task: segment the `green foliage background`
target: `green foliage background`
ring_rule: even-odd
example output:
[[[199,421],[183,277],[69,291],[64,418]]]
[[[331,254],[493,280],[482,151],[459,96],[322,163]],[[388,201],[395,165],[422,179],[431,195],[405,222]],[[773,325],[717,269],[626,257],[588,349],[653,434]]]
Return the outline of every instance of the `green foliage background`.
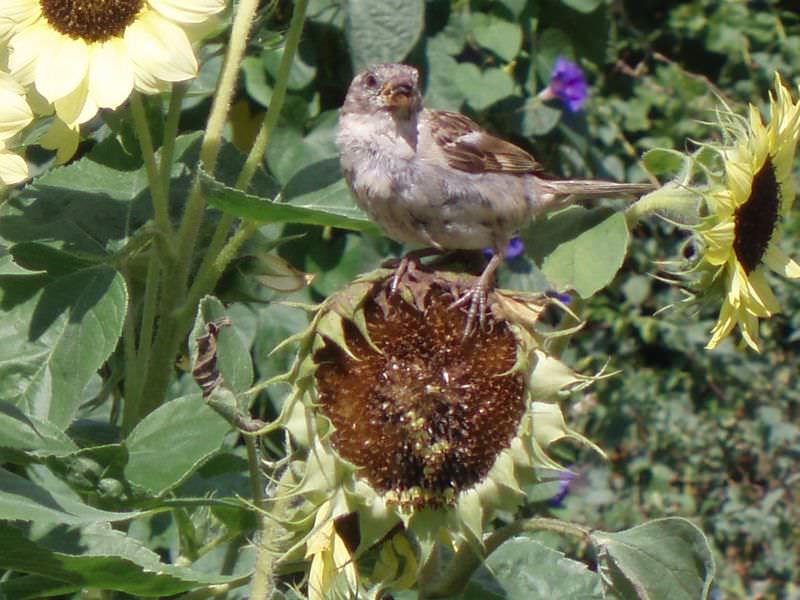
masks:
[[[240,89],[217,173],[203,180],[212,205],[231,213],[269,221],[248,244],[215,289],[234,325],[220,343],[255,369],[225,373],[236,392],[287,370],[292,351],[271,354],[273,347],[308,324],[306,314],[273,300],[317,301],[404,249],[384,238],[354,209],[338,173],[333,137],[338,109],[353,73],[366,63],[402,59],[422,69],[427,106],[466,112],[490,130],[530,150],[552,175],[645,180],[641,156],[652,148],[692,149],[692,142],[717,134],[707,125],[722,100],[738,113],[751,101],[763,109],[775,70],[797,91],[800,20],[789,2],[552,0],[312,0],[281,119],[248,196],[230,189],[259,119],[271,100],[293,3],[267,3],[241,70]],[[191,378],[177,370],[167,393],[172,400],[124,433],[118,427],[122,350],[117,345],[128,297],[118,266],[130,278],[132,294],[145,284],[145,264],[127,250],[151,215],[141,157],[127,110],[95,123],[75,163],[48,171],[50,156],[32,154],[45,174],[11,197],[0,212],[0,236],[10,249],[0,271],[3,353],[11,367],[0,366],[2,453],[0,566],[25,575],[1,583],[11,599],[75,593],[82,587],[115,589],[134,596],[181,594],[197,587],[249,578],[255,516],[235,498],[250,497],[245,451],[224,421],[203,403]],[[785,313],[763,324],[763,354],[739,351],[731,340],[712,353],[703,349],[719,307],[657,312],[681,299],[680,291],[658,279],[664,261],[679,261],[693,250],[684,232],[665,221],[652,219],[635,227],[623,268],[607,288],[587,300],[572,300],[587,324],[561,357],[579,371],[621,370],[564,406],[571,424],[607,450],[607,464],[566,445],[557,448],[557,457],[581,474],[558,507],[546,496],[528,509],[612,532],[665,516],[686,516],[706,532],[717,556],[717,598],[798,598],[800,582],[800,427],[798,283],[781,281],[774,286]],[[198,130],[203,129],[218,76],[225,31],[203,49],[203,68],[184,101],[173,176],[173,208],[177,215],[197,163]],[[590,100],[578,115],[536,100],[558,55],[579,62],[590,80]],[[316,275],[311,286],[288,296],[254,282],[252,262],[282,237],[277,253],[298,269]],[[521,257],[502,270],[500,286],[542,290],[544,277],[531,257]],[[253,414],[269,421],[279,412],[286,389],[270,388],[254,399]],[[518,556],[544,557],[551,550],[540,545],[503,549],[488,566],[498,573]],[[534,587],[508,574],[494,597],[532,597]],[[591,563],[587,549],[542,533],[535,540]],[[784,249],[800,257],[800,223],[794,215],[785,225]],[[154,131],[162,127],[166,106],[152,98],[145,107]],[[480,572],[462,597],[489,597]],[[266,440],[270,460],[280,458],[282,436],[276,432]],[[257,197],[273,198],[278,190],[292,208],[259,205]],[[537,224],[523,235],[535,255]],[[110,525],[134,516],[125,535]],[[77,330],[88,314],[95,328]],[[212,210],[206,238],[219,214]],[[247,597],[243,586],[227,597]]]

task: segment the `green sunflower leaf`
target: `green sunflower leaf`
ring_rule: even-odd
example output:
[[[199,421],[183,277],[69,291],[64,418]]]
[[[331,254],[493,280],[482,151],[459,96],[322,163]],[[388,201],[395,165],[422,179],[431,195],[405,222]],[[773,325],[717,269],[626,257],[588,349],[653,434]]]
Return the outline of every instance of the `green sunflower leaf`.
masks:
[[[701,530],[687,519],[671,517],[651,521],[633,528],[616,533],[594,532],[590,538],[598,550],[600,566],[607,576],[612,589],[624,597],[635,597],[644,600],[666,598],[673,600],[694,600],[708,597],[715,571],[715,565],[709,542]]]
[[[582,563],[566,558],[563,554],[529,538],[519,537],[505,542],[486,559],[485,568],[481,568],[473,577],[461,598],[503,598],[507,600],[594,600],[603,598],[600,578]]]
[[[58,490],[50,485],[46,487],[4,469],[0,468],[0,520],[76,525],[129,519],[140,514],[135,512],[112,512],[100,510],[83,503],[78,496],[71,492]],[[0,544],[6,550],[8,543]],[[7,543],[6,537],[0,537]]]
[[[160,597],[181,593],[202,585],[222,584],[234,580],[236,576],[211,575],[161,562],[159,556],[138,541],[112,529],[106,522],[82,527],[57,526],[35,541],[26,537],[21,530],[8,524],[0,524],[0,536],[5,541],[0,547],[0,568],[47,578],[15,584],[15,580],[0,582],[0,593],[5,597],[20,598],[18,585],[29,587],[33,583],[64,591],[92,588],[120,591],[140,597]],[[65,587],[59,588],[56,582],[62,582]]]
[[[629,233],[624,214],[607,208],[587,209],[575,206],[551,215],[537,221],[522,234],[529,253],[541,267],[548,280],[560,289],[573,289],[583,298],[589,297],[610,283],[622,265],[626,255],[629,241]]]
[[[358,231],[377,232],[377,228],[360,209],[355,206],[345,182],[339,174],[338,159],[326,159],[303,169],[289,181],[282,193],[282,202],[250,194],[225,185],[207,174],[201,174],[201,179],[209,204],[229,214],[245,219],[263,223],[274,222],[285,222],[334,227]]]
[[[425,3],[421,0],[384,0],[378,3],[371,0],[346,0],[345,4],[346,22],[345,33],[355,70],[360,71],[371,64],[386,62],[401,62],[416,44],[424,27]]]
[[[121,332],[127,309],[127,289],[122,275],[110,267],[99,266],[80,270],[55,278],[42,274],[0,277],[0,299],[6,311],[0,330],[0,399],[16,406],[25,413],[64,428],[70,424],[84,398],[84,390],[98,369],[115,348]]]
[[[130,483],[155,495],[160,495],[182,482],[207,460],[219,451],[224,438],[230,430],[230,425],[207,405],[199,393],[176,399],[164,404],[141,421],[131,433],[124,444],[129,454],[129,460],[123,472]]]

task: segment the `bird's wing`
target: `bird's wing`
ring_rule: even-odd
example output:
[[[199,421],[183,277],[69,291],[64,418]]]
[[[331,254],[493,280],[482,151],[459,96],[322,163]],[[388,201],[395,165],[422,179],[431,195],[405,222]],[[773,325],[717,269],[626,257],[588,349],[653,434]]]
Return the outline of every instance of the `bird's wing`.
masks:
[[[472,173],[488,172],[527,173],[539,171],[542,166],[528,153],[515,145],[489,134],[469,118],[459,113],[444,111],[427,111],[433,139],[445,155],[448,164],[453,168]]]

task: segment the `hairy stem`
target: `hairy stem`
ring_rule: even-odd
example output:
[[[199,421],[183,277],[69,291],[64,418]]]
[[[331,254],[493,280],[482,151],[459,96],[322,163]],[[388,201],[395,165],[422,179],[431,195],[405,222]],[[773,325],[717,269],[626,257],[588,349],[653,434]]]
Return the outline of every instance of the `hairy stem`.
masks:
[[[205,203],[198,177],[194,178],[178,233],[176,260],[172,268],[164,269],[161,284],[164,290],[170,289],[170,294],[162,294],[158,332],[156,334],[139,413],[136,418],[141,418],[159,406],[163,401],[173,368],[174,361],[192,318],[177,321],[174,311],[185,299],[195,246],[205,209]],[[234,20],[227,54],[202,143],[200,158],[206,170],[213,171],[218,155],[222,132],[234,91],[240,65],[258,6],[258,0],[240,0]],[[172,168],[164,161],[162,172]]]

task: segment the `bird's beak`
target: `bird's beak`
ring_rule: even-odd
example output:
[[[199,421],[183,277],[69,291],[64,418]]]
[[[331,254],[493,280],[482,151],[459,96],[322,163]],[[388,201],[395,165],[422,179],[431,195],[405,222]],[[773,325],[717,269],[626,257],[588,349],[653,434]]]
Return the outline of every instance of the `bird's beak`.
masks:
[[[409,111],[414,100],[415,92],[414,85],[409,81],[404,79],[387,82],[382,88],[381,93],[387,106],[391,108],[405,111]]]

